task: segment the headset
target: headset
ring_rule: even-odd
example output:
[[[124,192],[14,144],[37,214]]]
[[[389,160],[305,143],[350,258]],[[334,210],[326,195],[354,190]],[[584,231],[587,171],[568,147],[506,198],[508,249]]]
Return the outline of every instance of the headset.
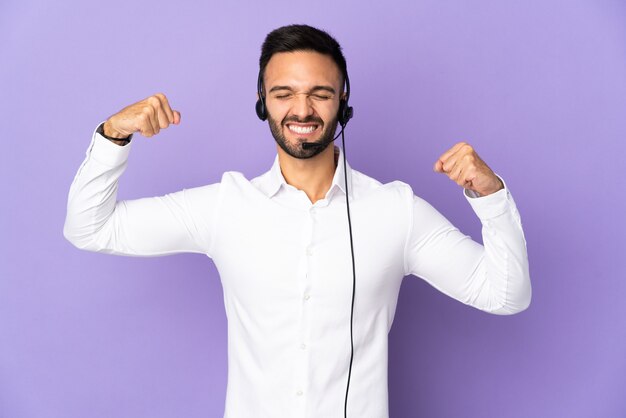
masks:
[[[350,81],[347,73],[346,72],[345,77],[346,96],[340,100],[340,105],[338,110],[337,119],[343,130],[348,122],[353,116],[354,111],[352,107],[348,105],[350,94]],[[265,97],[263,93],[263,72],[259,70],[257,85],[258,99],[255,106],[255,110],[257,115],[260,120],[265,121],[268,116],[267,108],[265,102]]]
[[[354,250],[349,202],[348,182],[347,179],[346,160],[344,130],[348,122],[354,115],[353,107],[349,106],[350,88],[349,78],[346,70],[345,75],[345,98],[340,98],[340,104],[337,115],[337,119],[341,127],[341,132],[330,141],[326,141],[322,143],[302,143],[302,147],[306,149],[318,147],[324,147],[335,140],[341,135],[342,139],[342,144],[344,171],[344,176],[346,191],[346,204],[352,262],[353,281],[351,307],[350,324],[350,333],[351,351],[344,406],[344,417],[347,418],[347,404],[350,380],[354,354],[353,333],[354,299],[355,301],[355,286],[356,280]],[[260,120],[264,121],[268,118],[268,113],[263,92],[263,72],[259,71],[257,85],[258,99],[255,106],[256,113]]]

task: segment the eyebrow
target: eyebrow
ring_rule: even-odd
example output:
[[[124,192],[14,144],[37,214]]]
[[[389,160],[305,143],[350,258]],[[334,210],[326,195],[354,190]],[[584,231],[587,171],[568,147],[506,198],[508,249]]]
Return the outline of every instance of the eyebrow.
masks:
[[[319,85],[315,86],[309,90],[309,93],[313,93],[321,90],[322,91],[326,91],[332,94],[336,93],[335,89],[329,86]],[[282,86],[278,85],[280,86],[275,86],[270,89],[269,93],[273,93],[272,92],[284,90],[293,91],[293,88],[289,86]]]

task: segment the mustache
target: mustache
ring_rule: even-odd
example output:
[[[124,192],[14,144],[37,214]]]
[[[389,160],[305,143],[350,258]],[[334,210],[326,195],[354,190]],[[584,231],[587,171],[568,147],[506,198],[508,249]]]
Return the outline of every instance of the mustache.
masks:
[[[320,118],[316,116],[310,115],[312,116],[307,116],[306,118],[300,119],[299,117],[295,116],[290,116],[283,119],[282,123],[283,125],[290,122],[299,123],[316,123],[320,125],[323,125],[323,120]]]

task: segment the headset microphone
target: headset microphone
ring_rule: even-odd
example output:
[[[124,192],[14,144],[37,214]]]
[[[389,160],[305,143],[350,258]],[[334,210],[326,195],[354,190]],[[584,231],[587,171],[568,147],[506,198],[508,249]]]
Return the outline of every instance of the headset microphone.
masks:
[[[310,143],[306,142],[301,144],[303,149],[307,150],[309,149],[321,147],[327,144],[323,143]]]
[[[345,125],[343,125],[340,132],[333,139],[320,142],[305,142],[301,143],[302,148],[305,150],[315,148],[323,148],[325,147],[332,142],[334,142],[339,136],[343,134],[343,132]]]

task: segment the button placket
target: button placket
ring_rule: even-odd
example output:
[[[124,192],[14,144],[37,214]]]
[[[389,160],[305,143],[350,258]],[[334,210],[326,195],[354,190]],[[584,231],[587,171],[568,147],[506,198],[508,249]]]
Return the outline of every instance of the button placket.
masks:
[[[302,269],[299,275],[299,282],[301,291],[300,318],[297,339],[293,345],[297,362],[296,380],[294,382],[294,394],[301,408],[304,408],[308,378],[309,360],[307,350],[307,343],[310,332],[310,314],[307,301],[310,297],[311,272],[310,274],[312,257],[314,257],[315,252],[313,244],[313,238],[314,220],[309,211],[304,214],[304,225],[301,236],[303,252],[301,265]]]

